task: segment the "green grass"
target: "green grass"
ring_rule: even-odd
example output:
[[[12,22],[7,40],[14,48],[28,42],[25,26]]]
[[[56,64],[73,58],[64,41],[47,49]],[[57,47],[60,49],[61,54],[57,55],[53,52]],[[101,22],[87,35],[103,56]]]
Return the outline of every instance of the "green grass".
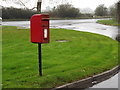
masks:
[[[51,29],[51,40],[49,44],[42,44],[42,51],[43,71],[43,76],[41,77],[39,76],[38,71],[38,61],[37,44],[34,44],[30,42],[30,33],[29,29],[23,30],[17,30],[17,28],[16,27],[4,26],[3,29],[3,48],[2,46],[3,54],[3,88],[50,88],[62,85],[71,82],[85,78],[102,72],[110,69],[117,65],[118,65],[118,42],[107,37],[101,35],[84,32],[70,30],[60,29]],[[56,42],[56,40],[68,40],[68,42]]]
[[[120,24],[117,24],[119,23],[115,20],[112,19],[108,20],[98,20],[97,23],[108,25],[115,26],[120,26]]]

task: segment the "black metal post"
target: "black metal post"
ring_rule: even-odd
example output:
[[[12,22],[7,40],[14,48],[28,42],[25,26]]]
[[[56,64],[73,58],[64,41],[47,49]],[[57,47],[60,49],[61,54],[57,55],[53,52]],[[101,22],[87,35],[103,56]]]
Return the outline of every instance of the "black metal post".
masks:
[[[38,43],[38,53],[39,65],[39,75],[42,76],[42,54],[41,49],[42,51],[41,47],[41,43]],[[42,0],[38,0],[37,5],[37,12],[40,13],[41,13],[41,8]]]
[[[41,43],[38,43],[38,53],[39,65],[39,75],[42,76],[42,52],[41,49],[42,51],[41,47]]]

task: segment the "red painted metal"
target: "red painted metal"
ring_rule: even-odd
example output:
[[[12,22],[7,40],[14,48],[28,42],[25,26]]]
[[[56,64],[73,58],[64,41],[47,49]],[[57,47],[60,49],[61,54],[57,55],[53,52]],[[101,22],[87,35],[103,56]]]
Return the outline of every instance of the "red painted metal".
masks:
[[[30,20],[31,35],[31,42],[36,43],[49,43],[50,39],[49,34],[50,36],[49,25],[49,15],[47,14],[35,14],[37,15],[33,15]]]

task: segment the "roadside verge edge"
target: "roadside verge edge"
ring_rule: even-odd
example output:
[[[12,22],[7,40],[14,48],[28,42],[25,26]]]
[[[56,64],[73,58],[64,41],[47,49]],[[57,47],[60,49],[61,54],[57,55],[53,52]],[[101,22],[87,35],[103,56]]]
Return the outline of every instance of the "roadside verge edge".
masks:
[[[89,77],[85,79],[80,80],[70,83],[57,87],[52,89],[53,90],[58,90],[64,88],[79,88],[83,89],[91,87],[94,85],[106,80],[117,74],[120,70],[120,65],[119,65],[115,67],[110,70],[104,72],[93,76],[91,77]]]

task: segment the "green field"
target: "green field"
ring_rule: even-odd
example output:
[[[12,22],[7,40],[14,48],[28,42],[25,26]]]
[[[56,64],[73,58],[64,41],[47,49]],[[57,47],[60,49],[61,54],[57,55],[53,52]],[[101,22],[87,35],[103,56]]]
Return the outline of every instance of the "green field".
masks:
[[[2,44],[3,42],[2,50],[3,50],[2,54],[3,62],[2,68],[3,72],[3,88],[50,88],[62,85],[71,82],[85,78],[102,72],[110,69],[117,65],[118,65],[118,42],[109,38],[105,36],[100,35],[86,32],[75,31],[71,30],[59,29],[51,29],[51,40],[49,44],[42,44],[43,74],[42,78],[39,76],[38,69],[38,59],[37,44],[34,44],[30,42],[30,33],[29,29],[21,30],[17,30],[17,28],[16,27],[8,26],[3,26],[3,39]],[[55,42],[58,40],[67,40],[67,42]]]
[[[111,19],[107,20],[98,20],[97,23],[108,25],[115,26],[120,26],[120,24],[117,24],[119,23],[115,20]]]

